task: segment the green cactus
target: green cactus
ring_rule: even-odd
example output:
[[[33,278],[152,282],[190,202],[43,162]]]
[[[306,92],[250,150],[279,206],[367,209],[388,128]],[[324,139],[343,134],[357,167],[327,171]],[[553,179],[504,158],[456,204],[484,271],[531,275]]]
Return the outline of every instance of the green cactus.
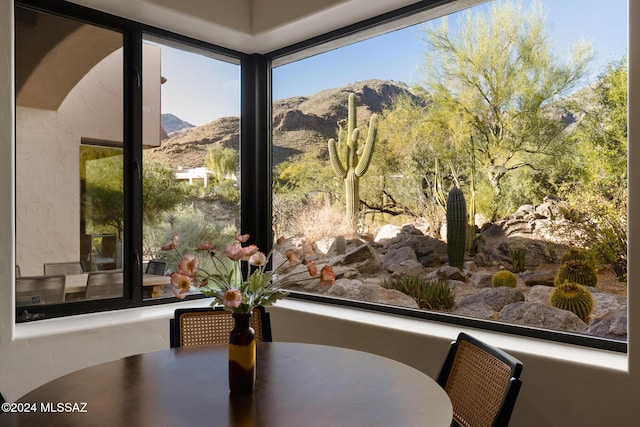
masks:
[[[370,119],[367,138],[364,147],[358,147],[359,130],[356,126],[357,122],[355,94],[351,93],[348,99],[348,113],[346,137],[346,155],[343,164],[338,154],[337,146],[342,144],[341,138],[343,133],[343,121],[339,121],[339,139],[338,143],[332,138],[328,142],[330,161],[336,176],[344,180],[345,194],[346,214],[353,230],[356,231],[357,214],[359,207],[359,179],[366,173],[371,161],[377,130],[377,115],[373,113]]]
[[[567,282],[558,286],[553,293],[550,300],[551,305],[554,307],[570,311],[574,313],[586,323],[588,322],[594,306],[593,298],[590,292],[584,287],[576,283]]]
[[[510,251],[512,263],[513,270],[516,272],[522,272],[525,270],[525,266],[526,250],[521,248],[515,248]]]
[[[462,268],[465,254],[465,245],[467,226],[466,204],[463,192],[459,188],[454,186],[449,192],[447,199],[447,209],[446,213],[447,227],[447,248],[449,265],[460,268]]]
[[[496,288],[497,287],[510,287],[514,288],[517,284],[517,276],[510,271],[506,270],[500,270],[493,275],[491,282],[492,287]]]
[[[571,247],[562,255],[560,262],[562,264],[572,260],[580,260],[584,261],[591,266],[595,268],[595,259],[591,253],[586,250],[581,248]]]
[[[346,240],[344,236],[340,235],[341,236],[337,236],[334,240],[334,249],[336,254],[338,255],[342,255],[346,253]]]
[[[554,285],[558,286],[563,283],[568,282],[577,283],[584,286],[596,286],[598,278],[595,270],[587,261],[579,259],[573,259],[561,264],[558,272],[554,281]]]

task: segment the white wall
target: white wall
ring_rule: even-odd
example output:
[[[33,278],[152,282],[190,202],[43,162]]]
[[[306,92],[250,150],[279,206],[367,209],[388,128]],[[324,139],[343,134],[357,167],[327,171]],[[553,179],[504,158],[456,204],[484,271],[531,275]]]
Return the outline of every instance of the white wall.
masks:
[[[43,275],[43,263],[80,261],[80,159],[79,148],[82,140],[100,141],[121,145],[123,138],[122,49],[118,49],[92,68],[68,94],[57,111],[31,108],[19,106],[16,112],[17,131],[16,162],[18,174],[16,199],[18,210],[16,230],[20,243],[19,250],[16,254],[16,263],[20,265],[22,276]],[[158,146],[160,141],[160,47],[144,44],[144,83],[143,101],[144,145]]]
[[[0,201],[0,250],[0,391],[10,400],[16,399],[35,387],[65,373],[90,365],[137,353],[168,348],[168,318],[175,307],[167,306],[49,320],[14,326],[13,289],[14,239],[14,131],[12,38],[13,16],[11,2],[0,2]],[[636,404],[640,391],[640,328],[634,327],[640,322],[640,293],[633,284],[640,275],[640,266],[631,262],[629,269],[629,364],[624,355],[480,331],[470,331],[481,338],[512,352],[524,362],[523,386],[512,420],[512,426],[589,426],[638,425],[640,417]],[[448,344],[461,328],[434,323],[332,307],[319,307],[315,304],[286,300],[271,310],[274,338],[281,341],[303,341],[351,347],[392,357],[416,367],[431,375],[437,374]],[[640,162],[640,154],[632,141],[640,139],[640,81],[637,76],[640,71],[640,26],[629,25],[632,50],[630,57],[630,156],[632,164]],[[630,222],[629,260],[637,259],[640,231],[640,215],[632,215],[640,210],[640,169],[633,167],[630,171]],[[640,2],[630,2],[631,22],[640,17]]]

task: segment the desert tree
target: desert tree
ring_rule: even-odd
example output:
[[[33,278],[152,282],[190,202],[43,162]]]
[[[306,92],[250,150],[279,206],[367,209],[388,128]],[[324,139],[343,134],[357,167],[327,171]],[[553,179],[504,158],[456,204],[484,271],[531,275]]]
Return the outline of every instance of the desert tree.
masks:
[[[464,13],[453,29],[445,17],[439,25],[426,24],[424,28],[426,47],[423,86],[432,98],[429,107],[435,124],[440,124],[440,138],[471,156],[469,142],[473,136],[477,173],[488,182],[492,191],[492,219],[496,219],[503,190],[503,180],[507,175],[524,168],[537,170],[544,157],[557,155],[563,141],[563,125],[554,112],[561,100],[581,83],[592,55],[590,44],[579,43],[568,53],[558,54],[550,37],[541,5],[534,2],[526,11],[520,3],[494,2],[485,9],[475,8]],[[430,138],[438,138],[438,132],[431,132]]]

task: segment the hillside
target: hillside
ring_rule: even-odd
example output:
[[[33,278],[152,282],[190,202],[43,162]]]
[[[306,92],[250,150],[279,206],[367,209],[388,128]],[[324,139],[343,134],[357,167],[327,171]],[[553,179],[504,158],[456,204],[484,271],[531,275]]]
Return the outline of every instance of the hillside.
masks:
[[[273,116],[273,151],[274,165],[311,151],[322,156],[326,155],[328,139],[336,136],[338,119],[347,118],[347,102],[348,94],[353,92],[357,95],[358,119],[360,123],[367,121],[372,113],[379,113],[392,102],[393,98],[404,92],[415,97],[405,83],[392,81],[370,80],[351,84],[340,88],[324,90],[308,97],[295,97],[274,101],[272,106]],[[171,166],[198,167],[203,166],[209,144],[220,143],[225,147],[238,148],[240,123],[238,117],[225,117],[202,126],[186,128],[168,134],[168,138],[161,141],[161,146],[146,152],[149,158],[168,162]]]

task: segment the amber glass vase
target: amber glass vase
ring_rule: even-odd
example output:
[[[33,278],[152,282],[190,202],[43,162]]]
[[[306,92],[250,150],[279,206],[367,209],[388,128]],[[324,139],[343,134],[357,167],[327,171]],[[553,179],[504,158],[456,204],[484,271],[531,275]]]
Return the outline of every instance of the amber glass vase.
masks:
[[[234,394],[249,393],[253,391],[256,374],[256,348],[255,333],[250,324],[251,313],[247,314],[233,313],[234,323],[234,327],[230,333],[228,354],[229,364],[229,382],[230,392]]]

